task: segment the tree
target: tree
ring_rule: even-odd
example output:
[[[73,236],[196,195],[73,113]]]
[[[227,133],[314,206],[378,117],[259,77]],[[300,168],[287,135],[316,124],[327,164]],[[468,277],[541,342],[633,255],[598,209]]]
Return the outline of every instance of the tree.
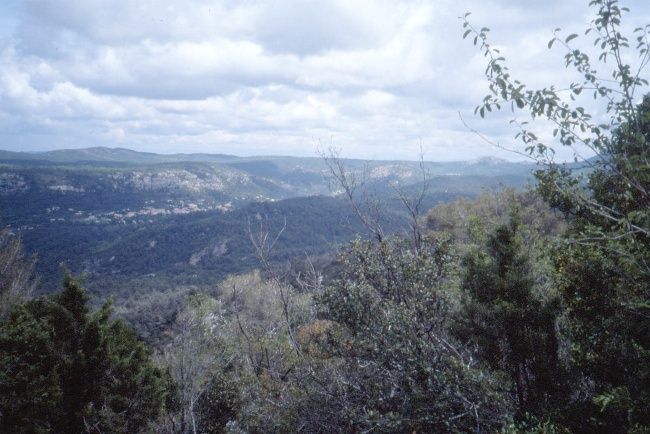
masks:
[[[216,333],[212,329],[219,326],[219,320],[220,316],[218,303],[207,297],[195,296],[189,298],[187,305],[183,311],[178,314],[175,326],[175,335],[172,341],[164,350],[163,356],[175,383],[179,408],[178,414],[171,415],[172,431],[179,434],[196,433],[201,421],[198,418],[196,408],[203,394],[208,390],[219,359],[216,354],[218,350]]]
[[[558,342],[555,329],[556,320],[559,313],[559,306],[555,297],[543,293],[538,286],[533,269],[534,265],[528,252],[532,246],[526,245],[521,234],[521,219],[518,208],[513,203],[511,210],[510,221],[499,226],[489,234],[484,246],[472,250],[464,259],[464,276],[462,286],[464,293],[464,308],[467,319],[462,335],[469,337],[480,348],[480,355],[493,369],[506,371],[511,378],[516,392],[519,418],[524,417],[528,413],[541,417],[552,399],[557,399],[562,379],[562,368],[558,359]]]
[[[555,266],[559,273],[558,285],[567,309],[567,332],[573,344],[571,356],[574,366],[584,377],[589,386],[586,391],[587,399],[581,403],[582,412],[593,414],[591,426],[596,431],[624,432],[634,429],[650,429],[650,276],[648,268],[650,261],[650,237],[643,232],[632,230],[627,223],[614,221],[590,210],[568,209],[572,225],[565,244],[555,252]],[[645,227],[650,220],[650,206],[632,185],[607,168],[599,167],[588,176],[593,201],[633,217],[635,222]],[[612,160],[645,158],[637,151],[650,143],[650,98],[646,97],[637,109],[642,135],[630,135],[627,123],[614,132],[613,141],[616,145],[611,156]],[[650,165],[639,161],[634,169],[644,188],[650,187]],[[556,197],[549,191],[551,201]]]
[[[290,339],[285,318],[290,317],[298,328],[302,323],[301,319],[308,316],[311,301],[306,294],[300,294],[288,287],[280,288],[276,280],[265,280],[257,271],[242,275],[229,277],[220,284],[213,297],[205,295],[195,295],[188,298],[187,307],[178,315],[172,342],[164,351],[164,358],[175,381],[176,391],[169,418],[156,427],[156,432],[184,433],[191,432],[211,433],[234,432],[239,428],[247,432],[298,432],[308,414],[304,409],[307,405],[301,400],[299,390],[307,385],[304,377],[295,373],[303,370]],[[283,303],[283,296],[291,299],[291,305]]]
[[[119,320],[111,320],[110,303],[91,313],[87,307],[88,297],[75,279],[66,276],[63,292],[55,295],[36,299],[15,308],[8,319],[0,323],[0,426],[8,432],[97,432],[132,433],[144,428],[160,411],[165,398],[168,381],[163,371],[152,362],[150,350],[137,340],[136,335]]]
[[[0,230],[0,320],[5,319],[9,313],[13,305],[24,301],[29,298],[37,283],[33,271],[35,259],[26,257],[23,248],[20,238],[11,232],[9,228],[4,228]]]
[[[450,260],[446,242],[425,237],[417,255],[411,240],[389,237],[380,242],[358,241],[345,249],[340,258],[342,275],[325,289],[316,284],[308,289],[281,288],[277,275],[264,282],[258,273],[230,278],[222,283],[217,309],[210,309],[216,320],[209,329],[216,343],[213,353],[216,362],[196,408],[199,431],[226,429],[230,432],[493,432],[505,424],[512,403],[499,390],[501,383],[477,363],[474,352],[453,338],[450,328],[450,302],[446,292],[452,278],[449,274]]]
[[[450,285],[448,244],[444,239],[424,238],[419,250],[415,252],[409,240],[398,238],[387,238],[379,242],[357,241],[342,254],[344,274],[318,298],[321,320],[327,321],[320,351],[332,361],[336,374],[331,376],[333,403],[321,406],[332,411],[331,422],[337,421],[339,430],[349,431],[414,432],[485,432],[499,429],[508,412],[509,403],[497,390],[498,384],[488,371],[480,370],[470,350],[454,339],[449,330],[450,302],[447,291]]]
[[[624,13],[630,10],[618,6],[618,0],[590,0],[589,5],[595,9],[595,17],[584,35],[593,37],[593,44],[601,49],[595,63],[587,52],[574,45],[580,35],[572,34],[563,39],[559,35],[560,29],[556,29],[548,45],[561,44],[566,52],[564,59],[567,68],[572,66],[582,79],[571,83],[567,89],[558,89],[553,85],[539,89],[530,89],[520,80],[512,76],[505,59],[488,39],[489,28],[475,29],[468,20],[469,13],[462,17],[465,37],[473,35],[474,44],[482,50],[487,60],[486,76],[491,91],[474,111],[484,117],[487,113],[510,106],[513,111],[527,113],[533,123],[514,118],[510,121],[520,129],[516,135],[526,146],[526,152],[542,166],[538,175],[544,186],[555,194],[555,199],[574,211],[585,210],[622,227],[625,235],[650,234],[650,222],[631,210],[616,207],[592,195],[593,189],[583,187],[585,179],[594,170],[607,172],[620,179],[631,200],[642,206],[648,206],[650,200],[647,182],[649,148],[644,133],[643,113],[636,107],[639,101],[638,93],[649,83],[642,75],[650,59],[650,24],[634,30],[637,43],[635,49],[631,49],[629,39],[621,33],[621,21]],[[556,144],[574,149],[576,159],[584,164],[574,166],[556,163],[553,158]],[[554,143],[545,142],[533,131],[536,120],[544,120],[553,127]],[[597,122],[602,116],[590,113],[580,103],[588,92],[593,98],[596,113],[603,111],[609,118],[608,122]],[[587,150],[590,158],[583,158],[577,146]],[[629,58],[637,59],[634,64],[624,63]],[[616,195],[624,195],[624,191],[616,191]],[[608,72],[612,79],[605,78]]]
[[[548,47],[558,44],[565,48],[565,66],[574,68],[582,78],[563,91],[552,86],[533,91],[511,75],[504,58],[488,39],[488,29],[476,30],[464,16],[465,37],[473,35],[474,43],[482,49],[487,59],[486,73],[491,92],[476,110],[481,116],[506,106],[529,113],[533,121],[543,119],[552,125],[555,143],[546,143],[533,130],[533,124],[512,120],[520,129],[517,135],[526,145],[528,153],[541,164],[538,172],[539,190],[549,203],[564,212],[570,224],[569,231],[555,251],[555,267],[558,274],[558,287],[566,312],[566,334],[571,344],[567,362],[575,374],[574,413],[567,412],[566,424],[579,432],[645,432],[650,429],[650,369],[650,158],[650,96],[640,100],[638,95],[649,82],[642,76],[650,59],[650,24],[634,30],[634,44],[622,32],[622,18],[627,11],[614,0],[593,0],[588,3],[595,10],[595,18],[585,32],[599,52],[595,63],[586,51],[575,45],[578,35],[572,34],[560,39],[558,28]],[[556,145],[587,149],[591,158],[575,158],[582,164],[559,164],[552,161]],[[593,97],[594,114],[579,104],[585,93]],[[602,123],[600,113],[604,113],[608,120]],[[610,79],[602,70],[609,70]]]

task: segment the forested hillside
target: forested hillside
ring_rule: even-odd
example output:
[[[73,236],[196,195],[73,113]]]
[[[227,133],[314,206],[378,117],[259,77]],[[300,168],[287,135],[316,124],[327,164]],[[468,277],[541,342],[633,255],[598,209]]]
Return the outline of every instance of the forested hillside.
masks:
[[[43,280],[40,290],[48,292],[56,289],[63,276],[62,263],[74,273],[83,274],[89,287],[102,296],[121,296],[145,288],[165,289],[175,285],[210,285],[229,274],[249,270],[257,266],[248,231],[250,222],[257,225],[261,219],[272,229],[279,230],[286,220],[286,229],[276,247],[276,259],[285,260],[295,256],[324,254],[365,231],[331,182],[327,167],[322,159],[270,157],[266,158],[243,158],[221,155],[164,155],[134,152],[124,149],[91,148],[35,154],[5,152],[0,157],[0,220],[21,238],[28,251],[38,255],[36,267]],[[480,160],[475,162],[445,163],[425,163],[428,188],[425,203],[428,207],[461,196],[474,196],[484,189],[523,185],[531,179],[532,165],[494,160]],[[395,188],[414,189],[422,182],[422,172],[417,162],[384,162],[344,160],[346,168],[365,180],[367,190],[385,205],[384,225],[389,233],[405,228],[403,213]]]

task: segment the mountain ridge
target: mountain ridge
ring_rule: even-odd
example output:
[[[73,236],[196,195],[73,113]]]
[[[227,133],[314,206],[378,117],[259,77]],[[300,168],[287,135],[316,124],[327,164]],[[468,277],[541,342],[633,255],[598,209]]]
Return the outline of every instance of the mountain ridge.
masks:
[[[7,160],[40,160],[56,162],[82,162],[86,161],[158,163],[183,162],[219,162],[237,160],[272,160],[293,159],[297,160],[310,159],[321,159],[317,156],[311,157],[284,155],[264,155],[238,156],[230,154],[212,153],[171,153],[167,154],[133,150],[128,148],[120,147],[95,146],[84,148],[73,148],[31,152],[19,151],[0,150],[0,161]],[[472,159],[448,161],[430,160],[425,160],[426,163],[441,164],[529,164],[525,161],[510,161],[500,158],[488,156],[483,156]],[[342,160],[352,162],[403,163],[420,163],[414,160],[382,159],[342,158]]]

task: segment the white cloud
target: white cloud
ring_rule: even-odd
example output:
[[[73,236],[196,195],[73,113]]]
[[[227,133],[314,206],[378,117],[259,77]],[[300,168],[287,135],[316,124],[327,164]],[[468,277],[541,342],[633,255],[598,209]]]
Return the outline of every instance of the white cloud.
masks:
[[[583,2],[524,2],[516,0],[338,0],[319,1],[147,0],[135,2],[68,0],[24,0],[19,8],[6,8],[14,32],[0,42],[0,133],[4,148],[33,150],[66,146],[118,145],[159,152],[182,151],[313,155],[318,140],[342,147],[346,156],[381,158],[417,158],[420,142],[430,159],[458,159],[490,154],[518,158],[489,147],[462,125],[458,111],[475,127],[507,147],[515,147],[505,113],[483,121],[472,117],[472,110],[488,90],[482,76],[485,60],[470,43],[461,39],[460,15],[470,10],[473,22],[493,28],[492,37],[512,61],[513,72],[536,86],[567,81],[560,53],[545,49],[553,28],[581,29],[589,19]],[[649,10],[642,0],[632,1],[633,21],[648,21]]]

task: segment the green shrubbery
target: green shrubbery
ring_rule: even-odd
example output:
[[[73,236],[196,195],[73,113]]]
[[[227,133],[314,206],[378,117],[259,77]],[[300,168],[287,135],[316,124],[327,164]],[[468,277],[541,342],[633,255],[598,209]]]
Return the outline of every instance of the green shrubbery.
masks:
[[[72,278],[66,278],[63,291],[56,295],[36,299],[15,307],[8,318],[0,322],[0,424],[3,432],[22,432],[63,433],[100,432],[133,433],[142,429],[161,412],[166,393],[168,380],[164,370],[152,362],[151,353],[121,321],[111,319],[110,304],[94,312],[89,311],[84,290]]]

